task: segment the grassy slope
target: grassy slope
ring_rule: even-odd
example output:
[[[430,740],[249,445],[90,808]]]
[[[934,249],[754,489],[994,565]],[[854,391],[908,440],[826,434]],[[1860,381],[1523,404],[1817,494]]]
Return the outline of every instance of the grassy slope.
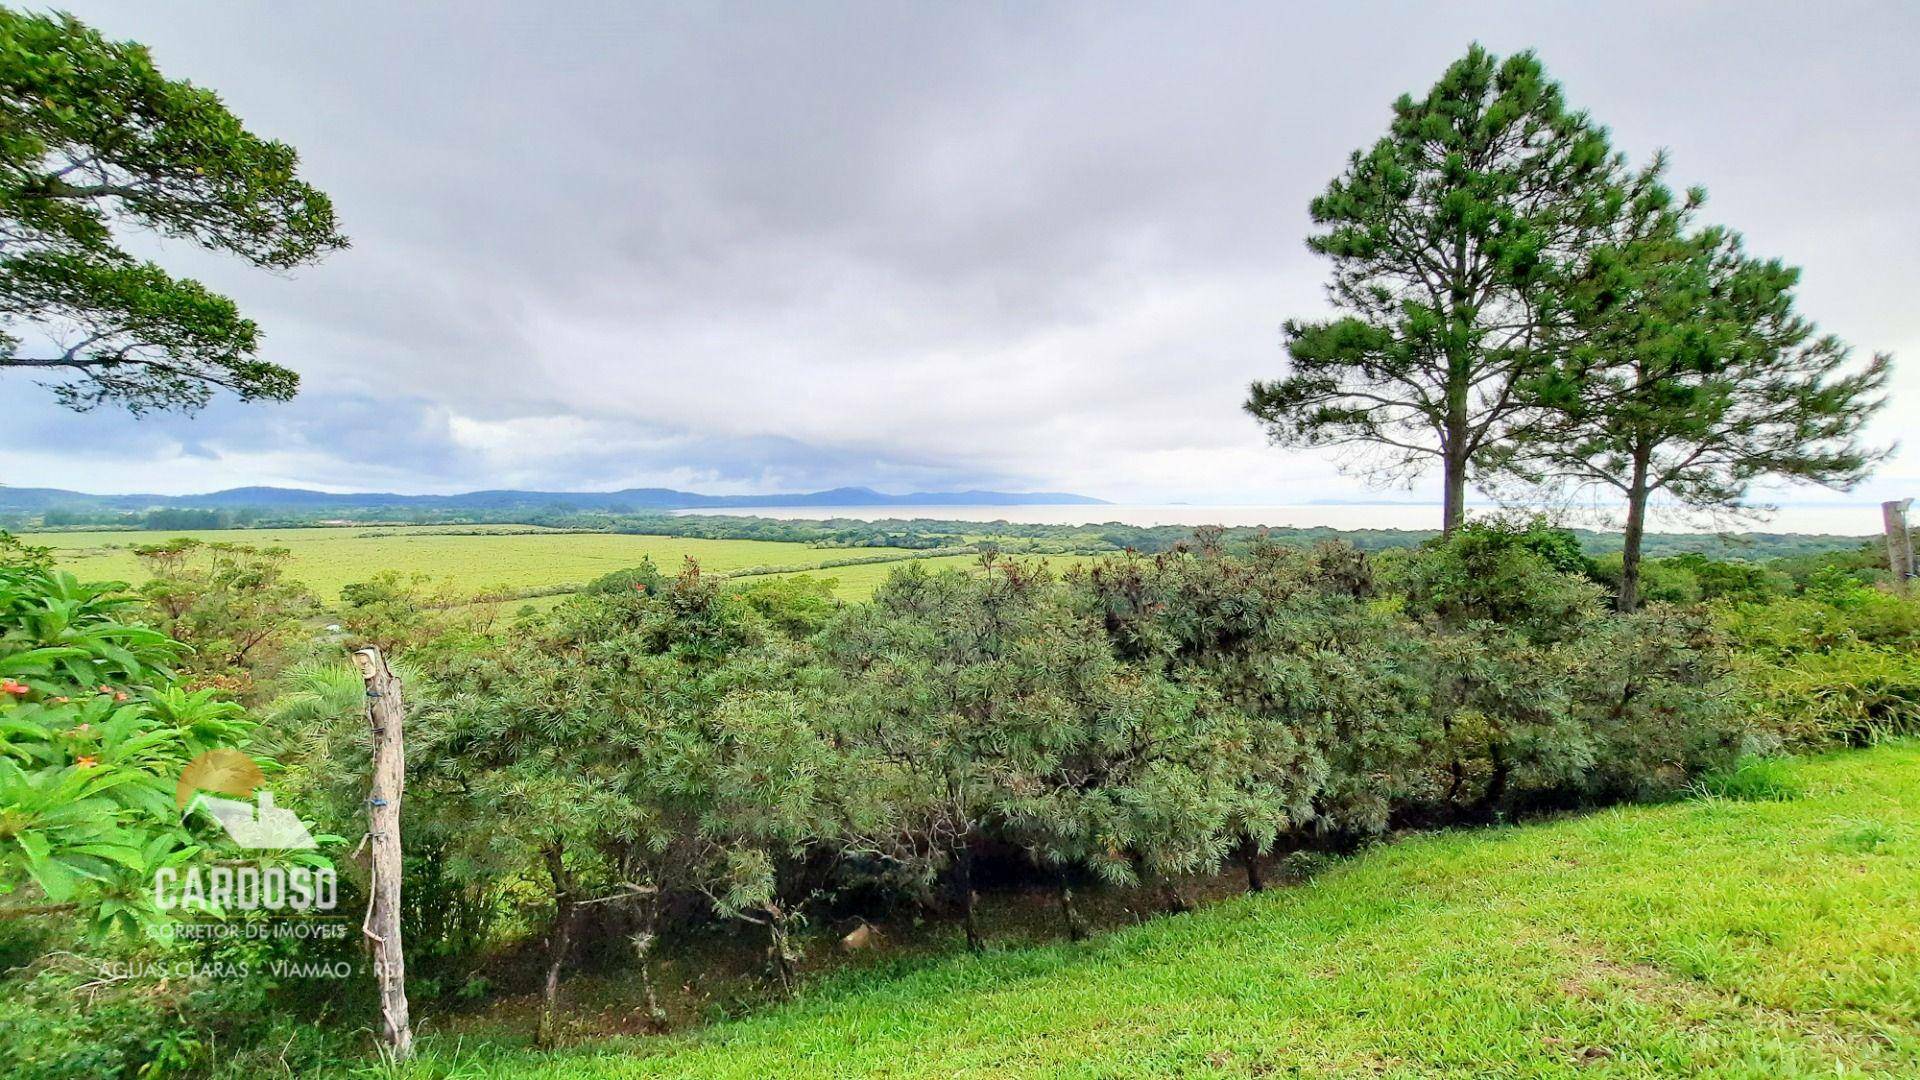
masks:
[[[1086,945],[1007,950],[830,981],[794,1005],[682,1038],[587,1046],[555,1055],[428,1044],[424,1075],[578,1078],[618,1077],[1307,1075],[1312,1076],[1826,1076],[1871,1073],[1920,1077],[1920,743],[1910,742],[1796,764],[1807,793],[1788,803],[1701,801],[1609,811],[1543,825],[1422,837],[1365,854],[1304,885],[1141,926]]]

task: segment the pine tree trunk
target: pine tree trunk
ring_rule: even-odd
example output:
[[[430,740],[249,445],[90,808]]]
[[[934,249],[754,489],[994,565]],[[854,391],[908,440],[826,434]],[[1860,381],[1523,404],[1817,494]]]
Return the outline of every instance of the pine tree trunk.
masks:
[[[1464,456],[1449,452],[1445,458],[1443,480],[1444,490],[1443,533],[1451,536],[1465,521],[1464,503],[1467,471]]]
[[[649,1024],[657,1031],[664,1030],[666,1026],[666,1014],[659,1004],[651,969],[651,955],[656,939],[656,930],[658,919],[658,904],[650,899],[646,905],[641,927],[630,939],[634,947]]]
[[[1088,928],[1078,911],[1074,902],[1073,892],[1066,867],[1062,866],[1058,869],[1056,882],[1061,909],[1069,940],[1076,942],[1087,940]]]
[[[1263,892],[1265,886],[1263,870],[1260,861],[1260,851],[1251,836],[1243,836],[1239,844],[1238,855],[1244,867],[1247,879],[1248,891],[1255,893]]]
[[[1618,612],[1629,613],[1637,610],[1640,602],[1640,577],[1646,510],[1650,495],[1648,488],[1649,454],[1645,449],[1637,449],[1634,457],[1633,468],[1628,495],[1628,512],[1623,539],[1622,570],[1617,606]]]
[[[768,918],[769,938],[769,953],[774,973],[782,994],[789,997],[792,993],[797,979],[796,956],[792,947],[788,912],[778,901],[770,901],[763,907]]]
[[[1469,458],[1470,399],[1472,379],[1471,358],[1449,354],[1444,418],[1440,447],[1443,465],[1443,533],[1450,536],[1466,521],[1464,504]],[[1468,301],[1464,285],[1456,279],[1453,298],[1456,309]],[[1456,252],[1463,260],[1465,252]]]
[[[977,921],[977,896],[973,879],[973,857],[970,844],[963,842],[953,856],[955,893],[961,909],[963,925],[968,949],[976,952],[984,950],[984,939]]]
[[[551,1047],[556,1036],[557,1020],[557,1000],[561,977],[571,943],[575,910],[572,881],[564,866],[564,850],[559,844],[546,848],[546,860],[554,891],[555,913],[549,940],[549,957],[543,988],[541,1013],[536,1034],[536,1042],[543,1047]]]

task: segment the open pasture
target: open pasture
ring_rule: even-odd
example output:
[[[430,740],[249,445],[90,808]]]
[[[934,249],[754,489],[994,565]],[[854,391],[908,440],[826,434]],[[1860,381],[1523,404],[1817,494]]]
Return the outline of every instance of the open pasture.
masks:
[[[608,572],[635,566],[647,557],[671,573],[689,556],[709,572],[728,573],[755,567],[806,566],[853,555],[911,554],[904,549],[870,548],[855,549],[821,548],[796,543],[744,540],[713,540],[642,535],[570,532],[513,526],[499,528],[402,526],[269,529],[172,533],[153,531],[46,533],[29,537],[32,543],[55,548],[61,566],[84,578],[139,581],[143,575],[133,549],[181,538],[288,549],[292,576],[329,601],[337,599],[341,587],[388,570],[423,574],[460,592],[477,593],[583,583]],[[862,571],[882,571],[874,580],[884,579],[884,565],[835,568],[830,575],[850,579]]]

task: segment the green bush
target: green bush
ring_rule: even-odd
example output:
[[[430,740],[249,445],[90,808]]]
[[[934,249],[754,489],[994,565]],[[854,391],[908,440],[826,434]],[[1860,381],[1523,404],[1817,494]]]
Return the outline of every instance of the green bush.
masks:
[[[1706,595],[1702,580],[1695,569],[1677,559],[1645,560],[1641,565],[1640,596],[1643,603],[1691,604],[1700,601]],[[1623,571],[1623,561],[1620,553],[1612,553],[1595,560],[1594,577],[1617,593]]]
[[[182,648],[163,634],[125,620],[138,602],[117,583],[82,583],[59,571],[0,566],[0,897],[79,910],[99,933],[137,930],[156,918],[145,886],[152,870],[163,863],[197,856],[204,849],[177,817],[173,790],[185,763],[204,751],[240,746],[255,726],[239,707],[208,691],[186,692],[174,683],[170,667]]]
[[[1582,781],[1583,795],[1590,801],[1659,799],[1679,793],[1699,774],[1727,767],[1743,754],[1778,746],[1775,738],[1753,731],[1738,708],[1729,649],[1705,612],[1654,605],[1636,613],[1602,618],[1581,638],[1574,676],[1574,703],[1590,742],[1591,764]]]
[[[1661,566],[1691,574],[1699,589],[1701,599],[1734,603],[1763,602],[1787,595],[1795,585],[1790,576],[1771,566],[1738,560],[1716,559],[1695,551],[1653,561]]]
[[[1893,734],[1920,731],[1920,599],[1902,597],[1862,584],[1842,569],[1829,567],[1811,574],[1801,596],[1760,604],[1740,604],[1724,610],[1719,620],[1738,650],[1738,671],[1755,725],[1774,732],[1789,745],[1811,748],[1838,743],[1857,744]]]
[[[1858,745],[1894,735],[1920,731],[1920,656],[1867,646],[1795,654],[1782,658],[1754,655],[1741,658],[1739,669],[1757,724],[1772,730],[1788,745],[1810,749],[1835,744]]]
[[[283,986],[267,973],[275,957],[313,962],[312,942],[251,942],[199,947],[144,948],[106,957],[83,957],[67,952],[53,952],[0,986],[8,1007],[0,1012],[0,1075],[13,1080],[147,1080],[186,1076],[248,1077],[307,1074],[355,1049],[354,1025],[325,1024],[330,1007],[352,1005],[360,1016],[373,1008],[363,987],[367,980],[305,980],[307,987]],[[294,1013],[276,1006],[276,1000],[292,988],[314,999],[307,1009]],[[342,949],[350,955],[358,946],[350,941]]]

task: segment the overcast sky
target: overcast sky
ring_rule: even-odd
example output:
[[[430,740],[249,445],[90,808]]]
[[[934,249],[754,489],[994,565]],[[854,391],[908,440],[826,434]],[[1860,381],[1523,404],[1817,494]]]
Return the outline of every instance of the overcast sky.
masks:
[[[1270,449],[1240,406],[1248,381],[1284,372],[1278,324],[1322,311],[1323,266],[1305,250],[1308,199],[1384,129],[1394,96],[1424,89],[1476,38],[1501,54],[1528,47],[1635,160],[1668,147],[1675,180],[1709,188],[1709,217],[1746,232],[1751,249],[1804,267],[1801,309],[1863,352],[1892,351],[1900,370],[1879,440],[1920,427],[1920,63],[1920,5],[991,4],[534,5],[74,3],[70,9],[111,36],[148,42],[164,72],[216,89],[253,130],[297,146],[308,178],[333,195],[353,248],[284,278],[172,244],[158,258],[234,296],[265,330],[265,356],[302,373],[302,394],[288,405],[219,404],[192,418],[65,414],[20,376],[6,376],[0,483],[184,493],[246,483],[442,492],[489,486],[588,489],[660,485],[714,492],[802,490],[857,483],[894,491],[970,487],[1076,491],[1119,501],[1284,502],[1367,495],[1325,455]],[[1920,443],[1893,460],[1858,501],[1920,492]]]

